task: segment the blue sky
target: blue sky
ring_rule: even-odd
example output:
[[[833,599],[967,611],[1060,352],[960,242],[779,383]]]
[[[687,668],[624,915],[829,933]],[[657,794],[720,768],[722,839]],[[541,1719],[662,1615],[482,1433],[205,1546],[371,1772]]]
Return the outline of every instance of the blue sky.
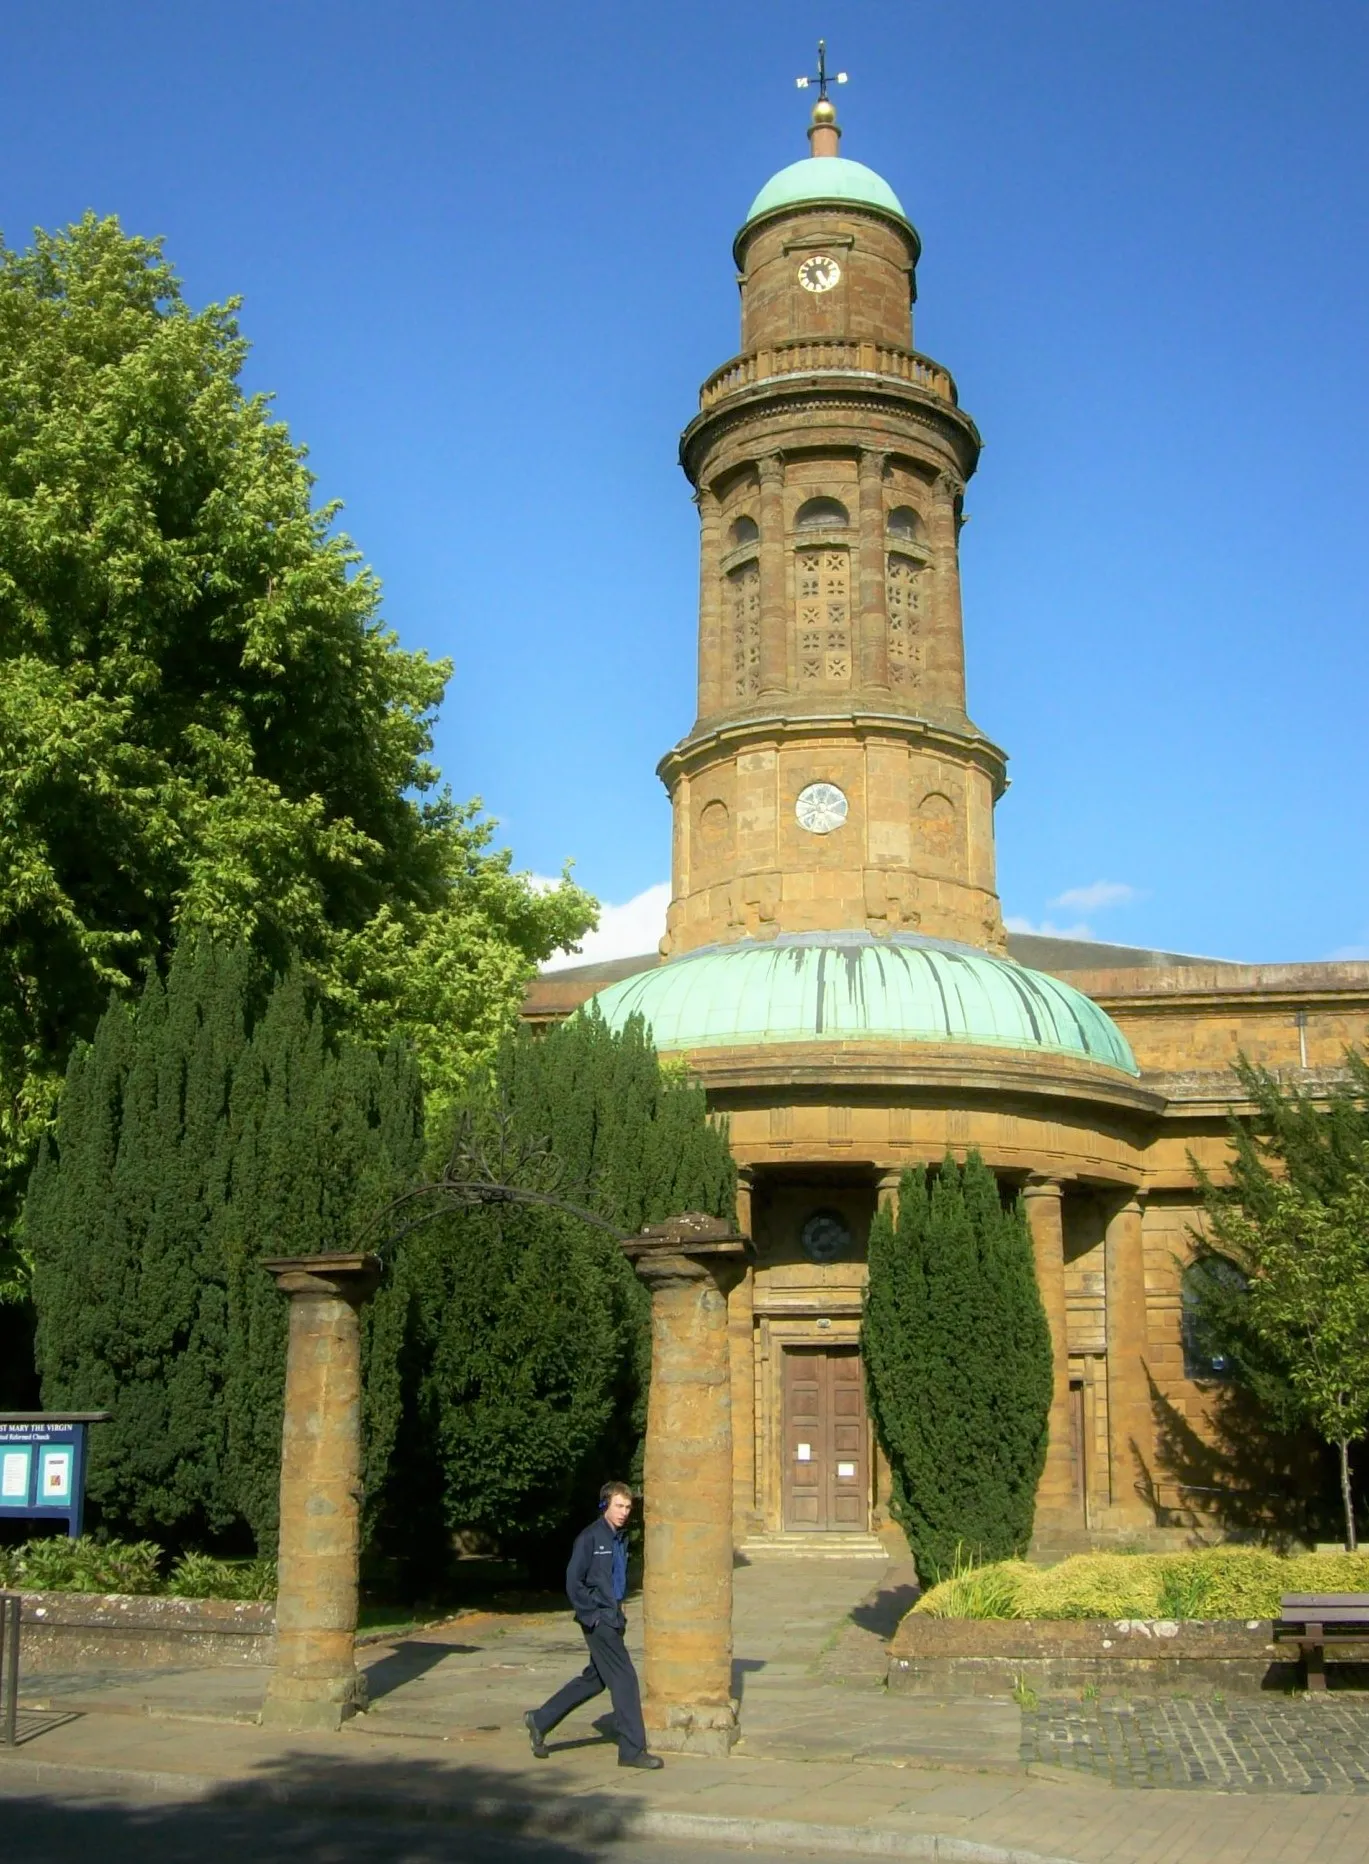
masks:
[[[1066,0],[883,0],[701,0],[685,5],[420,4],[405,0],[237,0],[233,7],[10,0],[0,17],[0,228],[11,245],[93,207],[166,242],[194,303],[243,294],[252,386],[269,389],[387,591],[387,615],[405,642],[456,661],[437,751],[456,792],[483,795],[522,867],[554,874],[565,858],[616,913],[613,937],[640,950],[669,868],[668,808],[653,765],[691,723],[697,564],[694,515],[674,451],[703,377],[738,347],[730,239],[765,177],[804,152],[805,101],[792,85],[822,33],[852,80],[840,93],[846,152],[887,176],[924,237],[916,345],[950,367],[987,441],[963,542],[971,712],[1013,760],[997,828],[1004,909],[1021,921],[1202,953],[1275,961],[1369,953],[1365,802],[1369,789],[1369,342],[1369,12],[1360,1]]]

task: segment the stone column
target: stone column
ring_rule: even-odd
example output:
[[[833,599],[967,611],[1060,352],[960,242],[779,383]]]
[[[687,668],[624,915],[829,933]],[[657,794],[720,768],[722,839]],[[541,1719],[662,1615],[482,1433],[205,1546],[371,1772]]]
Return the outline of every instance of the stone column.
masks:
[[[883,486],[884,454],[864,448],[859,455],[859,654],[857,680],[862,687],[887,694],[889,688],[889,671],[885,571],[885,520]]]
[[[877,1179],[877,1208],[883,1209],[887,1208],[896,1219],[898,1212],[898,1195],[903,1173],[901,1168],[882,1172]]]
[[[1117,1208],[1107,1224],[1105,1242],[1108,1421],[1111,1503],[1110,1525],[1154,1527],[1154,1514],[1134,1485],[1143,1472],[1137,1455],[1153,1470],[1153,1424],[1149,1381],[1145,1359],[1148,1341],[1141,1201],[1133,1194]]]
[[[762,696],[781,696],[788,689],[788,622],[789,600],[787,585],[783,494],[784,472],[782,456],[770,455],[759,462],[760,496],[759,500],[761,633],[760,648],[760,692]]]
[[[365,1705],[364,1684],[355,1667],[355,1634],[358,1605],[361,1481],[361,1370],[359,1310],[379,1282],[381,1261],[370,1254],[324,1254],[262,1262],[290,1303],[282,1444],[276,1658],[262,1712],[263,1724],[291,1730],[334,1729]]]
[[[713,717],[722,707],[724,690],[724,630],[723,599],[720,575],[720,509],[718,499],[710,489],[701,485],[695,496],[700,518],[700,619],[698,681],[698,713],[701,720]]]
[[[1028,1180],[1022,1191],[1032,1239],[1037,1282],[1050,1331],[1053,1373],[1047,1456],[1037,1493],[1036,1526],[1079,1525],[1083,1514],[1076,1498],[1070,1454],[1070,1403],[1063,1225],[1063,1187],[1059,1182],[1040,1175]]]
[[[689,1214],[649,1229],[624,1246],[652,1295],[652,1356],[644,1475],[645,1569],[644,1579],[645,1715],[650,1745],[660,1750],[725,1756],[738,1736],[732,1685],[733,1477],[727,1295],[744,1271],[747,1245],[723,1220]]]
[[[728,1297],[729,1352],[733,1462],[733,1541],[739,1541],[760,1527],[755,1517],[755,1410],[754,1271],[749,1262]],[[745,1167],[737,1169],[737,1230],[748,1239],[753,1237],[752,1208],[752,1172]]]
[[[958,549],[959,503],[964,488],[957,477],[944,471],[936,481],[930,512],[929,539],[932,547],[935,583],[932,623],[927,635],[926,688],[928,700],[963,714],[965,707],[965,684],[963,622]]]

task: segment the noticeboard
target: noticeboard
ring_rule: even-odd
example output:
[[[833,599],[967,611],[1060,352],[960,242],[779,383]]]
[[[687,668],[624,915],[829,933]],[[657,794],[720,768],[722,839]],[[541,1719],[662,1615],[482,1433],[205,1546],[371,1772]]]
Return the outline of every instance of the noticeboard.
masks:
[[[76,1539],[82,1531],[88,1428],[93,1423],[108,1421],[109,1412],[78,1414],[0,1413],[0,1518],[58,1519],[65,1522],[69,1536]]]

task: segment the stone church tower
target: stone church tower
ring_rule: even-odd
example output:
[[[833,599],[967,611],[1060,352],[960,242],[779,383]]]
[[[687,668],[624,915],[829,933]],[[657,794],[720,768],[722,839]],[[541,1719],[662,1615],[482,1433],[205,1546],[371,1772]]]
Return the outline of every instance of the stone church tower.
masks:
[[[742,312],[741,353],[709,377],[680,450],[701,517],[698,715],[692,730],[659,767],[674,806],[673,895],[664,952],[786,933],[905,930],[1001,952],[1004,938],[994,873],[993,806],[1004,785],[1004,757],[966,715],[958,540],[962,496],[981,444],[946,369],[913,350],[912,315],[920,241],[891,188],[871,170],[838,154],[840,130],[825,98],[812,113],[811,156],[778,173],[757,197],[735,243]]]
[[[673,895],[662,952],[555,973],[530,991],[527,1014],[548,1021],[591,999],[612,1028],[640,1015],[661,1053],[683,1061],[727,1123],[739,1175],[738,1219],[755,1252],[728,1301],[735,1537],[754,1551],[821,1545],[878,1551],[889,1523],[890,1474],[865,1416],[860,1344],[869,1226],[879,1203],[896,1199],[903,1170],[976,1151],[1026,1210],[1053,1353],[1049,1445],[1036,1501],[1037,1552],[1222,1527],[1229,1489],[1241,1513],[1249,1473],[1224,1463],[1223,1376],[1190,1326],[1192,1261],[1201,1206],[1192,1161],[1221,1174],[1229,1112],[1243,1110],[1232,1060],[1241,1051],[1320,1095],[1341,1079],[1344,1045],[1369,1041],[1369,964],[1254,966],[1004,931],[995,885],[993,806],[1004,785],[1004,757],[966,714],[958,554],[961,499],[980,444],[947,371],[912,348],[918,237],[887,181],[840,153],[835,113],[824,99],[813,114],[809,155],[770,178],[734,241],[742,304],[742,352],[708,378],[680,449],[701,517],[698,714],[659,768],[674,804]]]

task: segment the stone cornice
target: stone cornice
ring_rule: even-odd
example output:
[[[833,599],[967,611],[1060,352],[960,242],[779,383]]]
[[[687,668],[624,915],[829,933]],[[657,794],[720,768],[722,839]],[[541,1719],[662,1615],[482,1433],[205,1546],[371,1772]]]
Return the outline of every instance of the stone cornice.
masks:
[[[1055,1103],[1068,1102],[1149,1123],[1163,1116],[1165,1099],[1151,1084],[1087,1061],[1033,1051],[914,1042],[888,1043],[865,1041],[848,1043],[791,1043],[707,1049],[689,1052],[687,1064],[712,1095],[724,1097],[721,1104],[755,1095],[811,1098],[857,1095],[885,1099],[890,1093],[944,1103],[947,1096]]]
[[[696,416],[681,434],[679,460],[692,485],[698,485],[701,460],[733,430],[771,414],[802,415],[815,411],[829,421],[835,409],[848,409],[857,414],[883,413],[914,421],[948,452],[966,481],[974,472],[982,443],[973,419],[949,401],[915,384],[881,374],[836,370],[799,372],[767,377],[728,396]]]
[[[1124,1012],[1128,1017],[1169,1014],[1179,1010],[1229,1010],[1233,999],[1263,1007],[1297,1009],[1369,1007],[1369,962],[1333,961],[1320,963],[1277,965],[1166,966],[1127,971],[1062,971],[1062,977],[1112,1012]]]
[[[973,727],[963,729],[900,713],[844,711],[821,713],[766,713],[695,729],[659,761],[657,773],[670,793],[682,775],[690,775],[721,757],[764,742],[789,743],[839,734],[848,741],[886,737],[912,742],[979,766],[992,780],[996,800],[1006,790],[1006,754]]]

